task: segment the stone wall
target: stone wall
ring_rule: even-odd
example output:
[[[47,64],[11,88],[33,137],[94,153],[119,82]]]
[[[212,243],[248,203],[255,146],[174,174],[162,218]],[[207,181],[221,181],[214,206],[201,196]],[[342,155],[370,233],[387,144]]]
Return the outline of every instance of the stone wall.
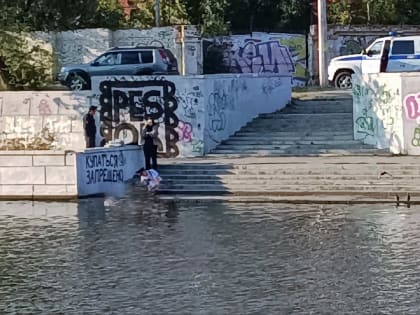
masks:
[[[222,65],[216,65],[220,68],[225,68],[223,72],[232,73],[289,73],[293,74],[293,86],[300,86],[306,85],[307,79],[307,54],[306,39],[304,35],[295,34],[254,32],[248,35],[235,35],[219,37],[212,39],[205,39],[203,46],[205,63],[213,52],[218,50],[224,57],[220,61]]]
[[[420,77],[419,73],[383,73],[371,75],[353,75],[354,85],[353,91],[354,109],[354,135],[356,140],[361,140],[365,143],[374,145],[380,148],[389,149],[391,153],[399,154],[420,155],[420,89],[418,84]]]
[[[27,91],[23,92],[0,92],[0,151],[33,150],[81,150],[85,147],[84,140],[84,134],[82,122],[83,115],[87,112],[90,105],[93,104],[93,97],[91,92],[80,92],[76,93],[61,91],[38,92]]]
[[[93,82],[93,92],[97,97],[103,133],[106,141],[118,138],[123,140],[127,143],[139,141],[145,115],[150,113],[159,125],[160,140],[159,155],[166,157],[176,157],[199,156],[207,153],[260,113],[266,113],[281,109],[291,100],[291,75],[282,76],[266,74],[228,74],[223,75],[189,76],[144,77],[96,77]]]
[[[180,73],[191,74],[198,74],[202,73],[202,62],[201,39],[195,26],[176,26],[174,27],[162,27],[145,30],[141,30],[131,29],[112,31],[108,29],[84,29],[73,31],[50,33],[37,32],[32,34],[33,38],[49,43],[55,51],[57,55],[59,65],[73,64],[90,62],[111,47],[120,46],[147,45],[162,46],[171,50],[178,60]]]
[[[144,156],[142,148],[138,146],[119,146],[121,147],[99,148],[89,149],[84,152],[77,153],[76,158],[77,180],[77,190],[79,196],[86,196],[98,194],[103,194],[115,196],[124,196],[127,188],[126,183],[135,175],[136,171],[145,166]]]
[[[284,76],[265,74],[227,74],[225,75],[191,76],[175,76],[98,77],[93,80],[93,90],[82,93],[64,92],[0,92],[0,151],[37,150],[69,150],[82,151],[85,147],[83,125],[82,120],[90,105],[98,105],[98,112],[96,118],[98,132],[96,142],[98,146],[111,140],[122,139],[126,144],[142,142],[140,136],[145,114],[152,114],[160,126],[160,156],[168,157],[200,156],[208,152],[260,113],[271,112],[282,108],[291,100],[291,75]]]
[[[16,152],[10,151],[0,151],[0,176],[1,180],[0,189],[0,199],[35,199],[68,199],[77,197],[76,171],[75,164],[75,154],[70,152],[58,151],[20,151]]]

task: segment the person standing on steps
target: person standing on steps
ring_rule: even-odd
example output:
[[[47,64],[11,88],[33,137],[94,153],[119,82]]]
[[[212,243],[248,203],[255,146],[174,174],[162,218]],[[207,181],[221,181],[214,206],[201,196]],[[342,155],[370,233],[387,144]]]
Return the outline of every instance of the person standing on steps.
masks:
[[[146,116],[146,123],[142,131],[142,142],[145,159],[146,170],[152,169],[157,170],[158,166],[157,165],[157,159],[158,137],[158,125],[154,123],[153,119],[149,116]]]
[[[97,108],[96,106],[90,106],[89,111],[84,117],[84,128],[85,132],[86,148],[92,148],[96,147],[96,125],[95,118],[94,118]]]

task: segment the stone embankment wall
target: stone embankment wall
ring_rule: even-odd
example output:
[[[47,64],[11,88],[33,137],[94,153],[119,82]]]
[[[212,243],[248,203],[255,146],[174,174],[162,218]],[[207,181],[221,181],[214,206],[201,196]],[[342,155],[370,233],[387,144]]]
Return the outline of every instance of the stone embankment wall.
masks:
[[[120,139],[127,143],[141,143],[140,135],[145,114],[152,114],[160,126],[160,155],[166,157],[202,156],[259,114],[270,112],[283,108],[291,99],[291,76],[245,74],[231,75],[221,75],[198,76],[134,77],[98,77],[93,80],[93,90],[81,93],[65,92],[0,92],[1,113],[0,118],[0,150],[83,150],[85,146],[82,119],[90,105],[98,105],[97,122],[97,144],[104,143],[110,140]]]
[[[145,115],[151,115],[159,125],[159,155],[165,157],[180,157],[201,156],[208,152],[260,113],[266,113],[281,109],[291,100],[291,74],[282,75],[254,74],[225,75],[174,76],[98,77],[93,80],[93,90],[84,92],[1,92],[0,98],[0,198],[18,196],[24,198],[54,198],[58,196],[66,198],[102,191],[115,181],[120,184],[131,177],[133,172],[143,163],[142,159],[134,159],[126,152],[128,157],[118,158],[118,163],[86,164],[84,156],[96,154],[106,161],[113,159],[103,158],[108,152],[77,153],[85,170],[79,172],[83,167],[76,167],[74,153],[85,149],[83,118],[90,105],[97,105],[97,145],[114,140],[121,139],[127,144],[140,144]],[[141,155],[141,148],[135,146],[136,153],[137,157]]]
[[[382,73],[371,75],[353,75],[354,82],[353,93],[354,111],[353,115],[354,123],[354,135],[356,140],[361,140],[365,143],[375,145],[379,148],[389,149],[393,153],[397,154],[420,155],[420,89],[418,84],[420,77],[419,73]]]
[[[33,39],[42,40],[48,49],[55,51],[59,65],[63,65],[79,63],[86,63],[91,61],[112,47],[119,46],[133,46],[137,45],[146,46],[163,46],[171,50],[178,60],[180,73],[185,74],[198,74],[202,73],[202,56],[201,39],[195,26],[175,26],[173,27],[162,27],[143,30],[131,29],[113,31],[108,29],[82,29],[74,31],[58,32],[38,32],[32,33]]]
[[[171,50],[178,60],[178,66],[181,74],[194,75],[203,73],[203,63],[213,49],[217,49],[225,57],[213,62],[212,66],[222,69],[221,65],[223,64],[223,73],[284,73],[285,69],[294,75],[294,86],[306,85],[307,77],[307,50],[305,36],[299,34],[269,33],[257,32],[247,35],[235,35],[202,39],[196,27],[190,25],[186,26],[162,27],[143,30],[129,29],[112,31],[108,29],[83,29],[72,31],[53,33],[47,33],[39,32],[33,33],[33,38],[44,41],[49,50],[55,50],[59,65],[86,63],[91,61],[110,48],[116,46],[150,45],[163,46]]]
[[[75,160],[75,154],[71,152],[57,151],[0,151],[0,199],[6,198],[9,199],[31,199],[35,198],[46,199],[64,199],[75,198],[77,195],[77,190]]]
[[[52,91],[44,92],[23,91],[25,92],[0,92],[0,151],[35,150],[81,150],[85,147],[84,140],[84,134],[82,121],[83,115],[87,112],[90,105],[93,104],[92,95],[91,91],[81,92]]]

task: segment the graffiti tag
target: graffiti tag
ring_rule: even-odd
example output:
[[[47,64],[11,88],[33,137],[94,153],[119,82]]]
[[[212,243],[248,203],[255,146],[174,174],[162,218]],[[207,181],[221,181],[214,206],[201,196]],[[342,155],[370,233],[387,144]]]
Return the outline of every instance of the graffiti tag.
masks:
[[[142,122],[146,115],[150,115],[154,120],[164,126],[164,134],[165,144],[160,155],[167,157],[173,157],[178,156],[179,152],[177,145],[179,138],[178,132],[174,129],[178,128],[179,120],[175,112],[179,106],[175,96],[176,90],[175,83],[163,79],[161,80],[135,81],[102,81],[99,88],[101,92],[99,102],[101,106],[100,111],[101,133],[106,141],[112,140],[113,136],[118,139],[120,133],[126,130],[130,131],[132,134],[131,138],[133,143],[138,143],[140,130],[135,126],[131,122]],[[131,123],[127,123],[125,118],[121,122],[121,112],[125,111],[128,115]]]

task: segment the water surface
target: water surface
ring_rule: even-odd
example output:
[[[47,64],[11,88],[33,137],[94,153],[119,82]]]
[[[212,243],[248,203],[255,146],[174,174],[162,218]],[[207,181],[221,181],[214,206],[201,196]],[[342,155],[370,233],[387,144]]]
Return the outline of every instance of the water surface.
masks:
[[[120,199],[97,199],[83,200],[78,203],[0,203],[0,314],[418,314],[420,309],[419,289],[420,285],[420,207],[396,208],[388,205],[350,206],[333,205],[229,204],[166,204],[149,197],[136,195]]]

